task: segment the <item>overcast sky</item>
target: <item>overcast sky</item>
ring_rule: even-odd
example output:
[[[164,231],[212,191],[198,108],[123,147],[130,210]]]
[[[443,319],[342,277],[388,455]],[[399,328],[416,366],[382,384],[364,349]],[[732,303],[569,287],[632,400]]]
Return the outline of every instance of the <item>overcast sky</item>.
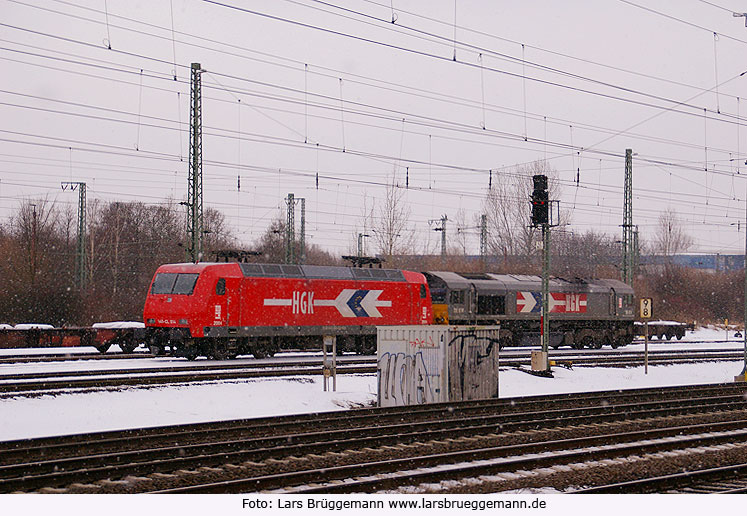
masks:
[[[194,61],[202,65],[203,111],[204,205],[221,210],[246,248],[277,218],[284,215],[287,193],[306,199],[307,239],[338,255],[354,251],[365,210],[381,203],[388,180],[403,186],[422,251],[439,252],[440,236],[429,221],[448,215],[448,236],[455,236],[459,222],[468,231],[467,252],[479,253],[478,231],[472,229],[490,181],[502,181],[517,165],[545,159],[561,178],[560,202],[571,211],[571,231],[595,230],[620,235],[625,148],[634,150],[634,220],[644,239],[651,237],[661,211],[673,208],[696,243],[693,252],[741,253],[744,249],[747,141],[747,74],[747,27],[733,12],[747,11],[747,2],[728,0],[407,1],[399,0],[295,1],[183,0],[0,0],[0,217],[7,219],[24,199],[44,197],[75,205],[76,194],[61,189],[60,181],[82,181],[88,184],[88,199],[157,202],[186,199],[188,166],[189,68]]]

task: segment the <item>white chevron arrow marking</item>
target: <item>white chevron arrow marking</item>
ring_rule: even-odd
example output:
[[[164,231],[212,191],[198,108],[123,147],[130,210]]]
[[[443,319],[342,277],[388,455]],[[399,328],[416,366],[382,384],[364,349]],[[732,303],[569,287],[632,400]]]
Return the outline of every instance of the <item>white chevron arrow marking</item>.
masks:
[[[378,311],[378,307],[391,307],[391,301],[378,300],[378,298],[384,290],[370,290],[360,302],[360,305],[369,316],[370,317],[382,317],[381,313]]]
[[[538,304],[535,298],[531,292],[521,292],[523,299],[523,304],[518,312],[522,313],[530,313],[534,308]]]
[[[350,308],[347,303],[357,290],[358,289],[343,289],[335,300],[325,299],[314,299],[314,306],[334,306],[340,313],[344,317],[356,317],[355,313]]]

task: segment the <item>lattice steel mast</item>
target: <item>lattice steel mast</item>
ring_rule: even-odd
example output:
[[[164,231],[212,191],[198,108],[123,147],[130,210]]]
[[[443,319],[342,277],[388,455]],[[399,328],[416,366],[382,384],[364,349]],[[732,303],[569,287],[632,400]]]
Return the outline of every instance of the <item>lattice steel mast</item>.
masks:
[[[87,260],[86,245],[86,182],[62,182],[61,186],[64,191],[68,186],[73,191],[77,188],[79,192],[78,213],[77,244],[76,255],[76,282],[79,289],[83,289],[87,282],[87,275],[86,264]]]
[[[201,76],[202,70],[199,63],[192,63],[191,68],[190,150],[189,157],[188,195],[186,204],[188,209],[187,224],[187,231],[189,240],[188,249],[188,258],[195,263],[202,258],[203,218],[203,192],[202,169],[202,112],[201,89]]]
[[[295,263],[294,242],[295,244],[295,201],[293,193],[289,193],[286,199],[287,209],[287,214],[285,238],[285,263],[290,264]]]
[[[434,231],[441,232],[441,257],[444,259],[447,253],[446,228],[446,224],[448,220],[447,215],[443,215],[440,219],[429,220],[429,224],[437,223],[441,223],[433,229]]]
[[[301,215],[300,226],[300,238],[299,263],[305,263],[306,257],[305,237],[306,235],[306,207],[305,198],[300,198]]]
[[[635,246],[634,227],[632,221],[632,149],[626,149],[625,160],[624,206],[623,213],[623,229],[622,270],[622,281],[631,286],[633,283],[635,255],[636,253]]]

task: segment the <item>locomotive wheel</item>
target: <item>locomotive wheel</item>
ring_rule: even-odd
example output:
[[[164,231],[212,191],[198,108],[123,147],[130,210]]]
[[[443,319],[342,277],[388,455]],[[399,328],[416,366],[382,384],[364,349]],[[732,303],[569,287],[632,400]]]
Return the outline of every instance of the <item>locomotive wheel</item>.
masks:
[[[130,342],[128,343],[120,343],[119,345],[122,352],[126,354],[131,354],[137,346],[137,344]]]
[[[157,344],[150,344],[149,348],[151,353],[155,356],[160,356],[163,352],[163,347]]]
[[[596,339],[598,340],[593,340],[593,341],[592,345],[594,349],[600,349],[603,347],[604,343],[605,342],[601,339]]]
[[[592,349],[596,346],[595,345],[593,338],[591,336],[587,336],[582,339],[582,343],[581,348],[587,348]]]
[[[279,348],[277,343],[276,343],[275,339],[272,338],[268,339],[261,339],[257,342],[256,342],[252,348],[252,353],[255,358],[259,359],[271,357],[277,352]]]
[[[212,346],[212,350],[210,354],[212,359],[217,360],[225,360],[229,358],[230,354],[227,345],[224,343],[217,342]]]
[[[108,344],[104,344],[97,347],[95,348],[102,354],[107,352],[111,345],[111,344],[106,343]]]
[[[185,358],[190,361],[194,361],[199,355],[199,354],[198,350],[193,347],[187,347],[184,353]]]
[[[363,336],[355,336],[355,345],[354,349],[357,354],[366,355],[376,355],[377,351],[376,343],[375,339]]]

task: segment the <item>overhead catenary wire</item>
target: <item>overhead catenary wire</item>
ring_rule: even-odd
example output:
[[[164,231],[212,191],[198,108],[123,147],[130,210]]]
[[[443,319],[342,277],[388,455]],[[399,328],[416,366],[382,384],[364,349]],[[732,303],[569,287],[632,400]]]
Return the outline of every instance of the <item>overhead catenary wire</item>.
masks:
[[[672,166],[678,166],[687,168],[694,169],[693,167],[687,165],[679,164],[675,163],[665,162],[662,160],[655,160],[660,163],[665,164]],[[399,157],[395,158],[392,157],[391,159],[399,159]]]
[[[629,128],[628,130],[614,132],[612,136],[625,133],[629,131]],[[679,112],[678,110],[670,108],[662,112],[672,111],[670,112]],[[725,121],[722,117],[721,121]],[[648,120],[649,119],[645,120],[644,121],[644,122]],[[635,125],[641,125],[639,124],[641,123],[637,124]],[[740,74],[740,76],[742,75],[744,74]],[[653,116],[657,116],[659,115],[655,115]],[[733,77],[732,79],[729,80],[733,80]],[[686,112],[681,112],[684,113]],[[546,121],[546,116],[545,119]],[[726,82],[728,82],[727,80]],[[266,83],[265,85],[267,85]],[[737,121],[736,123],[738,123]]]
[[[580,152],[579,150],[575,150],[571,148],[572,149],[566,149],[568,150],[567,154],[573,155],[574,153],[578,156],[579,164],[580,162]],[[310,104],[307,102],[299,102],[299,105],[303,104],[305,110],[308,110],[308,108]],[[678,166],[683,165],[680,163],[674,163],[675,160],[671,160],[672,164],[672,166]],[[546,146],[547,138],[543,138],[545,139],[539,141],[542,142],[543,146]],[[432,134],[431,136],[430,131],[428,135],[429,145],[432,138]],[[683,171],[684,170],[689,170],[689,165],[684,165]],[[236,137],[240,140],[244,137],[240,134]],[[337,152],[340,150],[336,149],[330,149],[331,152]],[[429,168],[433,165],[429,162],[433,161],[429,158],[428,160],[429,164]],[[737,130],[738,132],[740,123],[738,122],[734,125],[737,125]],[[487,167],[484,169],[487,170],[487,174],[490,174],[489,170],[491,170]],[[409,126],[408,128],[408,134],[411,134],[410,130]],[[344,143],[342,147],[344,149],[347,147]],[[739,120],[739,113],[737,113],[737,120]],[[305,139],[309,137],[305,134],[304,135]],[[179,123],[177,127],[181,127],[181,123]],[[738,148],[736,153],[738,156],[739,152]],[[318,152],[320,147],[316,146]],[[307,90],[306,86],[303,90]],[[341,96],[340,94],[340,99],[342,99],[342,94]],[[720,112],[720,108],[716,110]],[[408,127],[410,124],[408,119]],[[463,134],[471,134],[467,132]],[[601,159],[600,157],[600,165],[601,163],[602,157]],[[520,136],[524,136],[520,133],[519,134]],[[393,4],[392,6],[392,13],[393,11]],[[712,160],[710,160],[714,163],[716,162]],[[304,131],[304,133],[307,133],[307,131]],[[389,156],[390,159],[393,156]],[[410,167],[408,165],[408,171]],[[710,168],[707,165],[706,168]],[[342,100],[340,101],[342,105]],[[526,122],[526,117],[525,119],[525,124]],[[404,130],[402,134],[404,135]],[[482,118],[486,118],[485,116]],[[526,109],[523,110],[526,111]],[[607,159],[607,157],[604,158]],[[415,167],[412,168],[415,169]],[[461,34],[461,29],[460,32]],[[613,156],[608,156],[611,157]],[[429,183],[430,185],[430,180]]]
[[[670,84],[701,90],[701,87],[666,78],[603,63],[533,45],[526,44],[528,48],[553,55],[613,70]],[[287,62],[303,64],[290,58],[267,54],[254,49],[208,38],[198,35],[175,31],[178,34],[191,37],[197,40],[219,44],[224,47],[232,48],[259,55],[263,55]],[[467,27],[459,26],[460,31],[487,37],[493,39],[521,45],[525,44],[520,42],[496,35],[483,32]],[[85,18],[16,0],[5,0],[10,2],[56,13],[61,15],[73,17],[100,24],[99,20]],[[168,28],[141,20],[113,14],[110,16],[149,27],[166,31]],[[93,8],[76,4],[63,0],[52,0],[53,2],[91,12],[100,13],[104,12]],[[414,12],[398,9],[400,11],[430,21],[438,23],[446,22]],[[197,45],[183,40],[178,43],[198,48],[209,49],[208,47]],[[327,69],[339,76],[340,70],[318,67],[322,69]],[[371,0],[362,1],[378,5],[383,5]],[[131,27],[120,27],[120,29],[134,31]],[[151,33],[145,33],[141,31],[135,31],[155,37],[159,37]],[[347,73],[352,76],[363,77],[359,75]]]

